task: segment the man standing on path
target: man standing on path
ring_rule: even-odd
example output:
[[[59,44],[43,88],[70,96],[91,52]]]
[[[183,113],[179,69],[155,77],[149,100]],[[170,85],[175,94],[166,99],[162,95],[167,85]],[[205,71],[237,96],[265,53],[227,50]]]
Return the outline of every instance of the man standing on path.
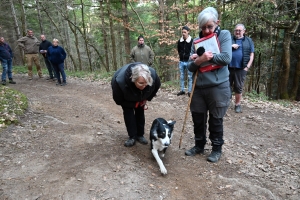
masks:
[[[242,112],[241,105],[242,92],[247,73],[251,66],[253,62],[254,58],[254,44],[251,38],[248,37],[244,35],[246,29],[244,25],[242,24],[237,24],[235,27],[234,31],[234,35],[232,38],[232,59],[230,64],[229,65],[230,77],[229,75],[230,86],[233,87],[233,91],[235,92],[235,111],[236,113],[240,113]]]
[[[185,25],[182,29],[182,37],[178,40],[177,44],[177,48],[180,59],[179,65],[180,75],[180,87],[181,89],[177,96],[186,94],[185,93],[185,73],[187,70],[188,80],[188,95],[189,97],[192,89],[192,75],[194,74],[187,69],[189,57],[190,57],[191,48],[193,41],[192,37],[189,34],[190,29],[186,26]]]
[[[2,75],[2,85],[6,85],[6,73],[9,79],[9,83],[12,84],[16,84],[16,83],[12,78],[12,62],[13,54],[11,49],[9,45],[4,41],[4,37],[0,37],[0,61],[3,68]]]
[[[51,63],[48,59],[47,55],[47,51],[50,46],[52,46],[52,43],[50,41],[46,40],[46,36],[42,34],[40,37],[42,42],[40,44],[39,49],[40,55],[41,53],[44,59],[44,61],[49,73],[49,77],[46,79],[49,80],[49,79],[55,81],[57,76],[56,75],[56,74]]]
[[[154,53],[149,46],[145,45],[144,42],[144,38],[143,36],[139,36],[138,39],[138,45],[132,48],[130,55],[131,61],[132,63],[136,62],[140,62],[148,66],[152,66],[154,59]]]
[[[33,76],[32,71],[32,61],[35,63],[39,77],[42,78],[43,78],[41,67],[38,54],[39,50],[40,41],[34,36],[33,31],[29,29],[27,32],[27,36],[23,37],[18,40],[18,44],[24,51],[26,62],[26,64],[28,68],[28,79],[31,80],[32,80]]]

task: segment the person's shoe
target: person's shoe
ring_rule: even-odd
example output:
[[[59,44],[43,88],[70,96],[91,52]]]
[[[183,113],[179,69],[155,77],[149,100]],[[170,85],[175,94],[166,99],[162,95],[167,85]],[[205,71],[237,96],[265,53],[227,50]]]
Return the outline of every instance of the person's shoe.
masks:
[[[57,82],[56,85],[61,85],[61,83]]]
[[[146,144],[144,145],[148,144],[148,142],[144,136],[139,136],[138,138],[137,136],[137,141],[141,143],[142,144]]]
[[[129,147],[136,145],[135,144],[135,139],[131,138],[129,138],[124,144],[124,146]]]
[[[68,85],[66,84],[68,83],[64,82],[60,85],[63,86]]]
[[[12,84],[16,84],[16,82],[12,80],[14,79],[11,79],[13,78],[9,79],[9,83]]]
[[[241,105],[236,105],[235,108],[235,112],[237,113],[241,113],[242,112]]]
[[[2,80],[1,84],[2,82],[2,85],[6,85],[6,80]]]
[[[204,148],[201,148],[197,146],[195,146],[185,152],[185,155],[190,156],[195,156],[197,154],[203,154],[204,152]]]
[[[221,151],[215,151],[213,150],[210,155],[209,155],[207,159],[209,162],[213,162],[214,163],[218,161],[221,157],[222,153]]]
[[[184,95],[186,93],[184,91],[180,91],[177,95],[177,96]]]
[[[188,97],[190,97],[191,93],[189,91],[188,93]]]

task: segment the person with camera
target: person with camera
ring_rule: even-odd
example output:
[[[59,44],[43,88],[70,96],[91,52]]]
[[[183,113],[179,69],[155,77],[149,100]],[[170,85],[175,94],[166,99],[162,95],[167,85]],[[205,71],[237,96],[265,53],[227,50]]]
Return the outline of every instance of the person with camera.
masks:
[[[56,78],[56,74],[54,69],[50,61],[48,60],[47,53],[48,48],[52,46],[52,43],[50,41],[46,40],[46,37],[43,33],[40,37],[42,42],[40,44],[39,51],[42,56],[43,56],[45,64],[47,68],[49,74],[49,78],[48,76],[47,80],[53,80],[53,81],[57,80]]]

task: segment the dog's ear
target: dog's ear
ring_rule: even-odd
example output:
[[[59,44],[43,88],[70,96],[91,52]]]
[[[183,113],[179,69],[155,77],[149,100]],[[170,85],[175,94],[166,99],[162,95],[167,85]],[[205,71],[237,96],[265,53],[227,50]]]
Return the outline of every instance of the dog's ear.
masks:
[[[177,121],[168,121],[168,125],[172,127],[173,127],[176,122]]]

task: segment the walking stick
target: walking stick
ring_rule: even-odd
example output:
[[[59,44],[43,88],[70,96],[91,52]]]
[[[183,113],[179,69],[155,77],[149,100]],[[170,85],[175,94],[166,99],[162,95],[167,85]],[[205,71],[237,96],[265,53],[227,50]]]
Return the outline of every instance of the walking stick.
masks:
[[[197,69],[194,79],[194,80],[193,84],[192,89],[188,103],[188,105],[186,111],[185,118],[183,124],[181,135],[180,137],[179,148],[180,150],[183,134],[185,129],[186,119],[187,121],[187,116],[190,106],[191,100],[193,95],[196,82],[197,76],[198,76],[198,72],[199,70]]]

